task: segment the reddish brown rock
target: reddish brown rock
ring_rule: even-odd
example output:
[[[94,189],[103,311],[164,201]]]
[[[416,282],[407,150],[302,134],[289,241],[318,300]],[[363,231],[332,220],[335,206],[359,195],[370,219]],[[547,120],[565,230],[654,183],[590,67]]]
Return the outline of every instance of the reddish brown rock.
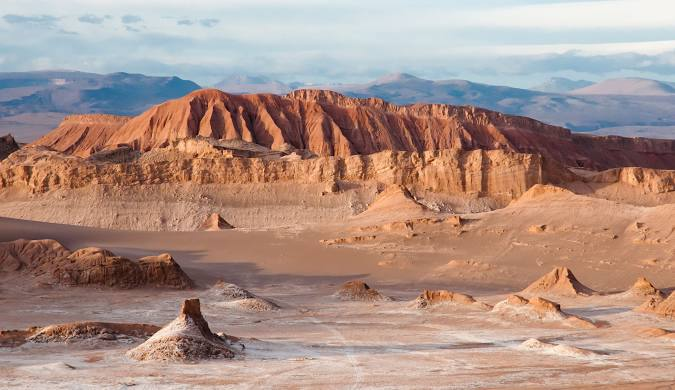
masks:
[[[48,285],[85,286],[103,286],[121,288],[157,287],[183,289],[193,287],[192,281],[169,254],[144,257],[135,262],[126,258],[118,256],[108,250],[97,248],[84,248],[71,252],[55,240],[17,240],[9,242],[0,243],[0,271],[10,272],[31,277],[35,282]]]
[[[274,149],[288,145],[297,149],[305,149],[321,156],[344,156],[375,153],[386,150],[411,151],[419,152],[442,149],[497,149],[523,153],[535,153],[565,165],[599,169],[629,166],[657,168],[675,168],[675,141],[608,136],[596,137],[574,133],[564,128],[547,125],[532,119],[507,115],[474,107],[433,104],[418,104],[407,106],[397,106],[376,98],[364,99],[349,98],[334,92],[317,90],[299,90],[285,96],[267,95],[232,95],[213,89],[196,91],[182,98],[163,103],[130,120],[95,117],[71,117],[54,131],[34,143],[81,156],[85,156],[108,147],[126,144],[141,152],[167,145],[175,140],[200,136],[226,140],[243,140]]]
[[[377,290],[373,289],[363,281],[359,280],[355,280],[344,283],[341,287],[333,296],[339,299],[346,301],[371,301],[390,300],[390,298],[382,295]]]
[[[648,280],[644,277],[639,277],[636,281],[626,293],[626,295],[630,295],[636,297],[644,298],[649,297],[654,297],[663,298],[664,296],[663,292],[658,289]]]
[[[20,330],[0,330],[0,347],[16,347],[26,343],[28,338],[40,330],[40,327],[31,327],[26,329]]]
[[[566,267],[558,267],[553,270],[530,285],[522,291],[523,294],[534,295],[542,294],[566,296],[591,295],[596,292],[580,283],[571,271]]]
[[[101,139],[108,139],[126,123],[131,118],[128,117],[100,114],[88,114],[86,115],[67,115],[58,127],[35,142],[37,144],[70,154],[83,157],[88,156],[98,151],[105,149],[101,143]],[[107,148],[115,145],[106,143]]]
[[[470,295],[444,290],[424,290],[421,294],[415,301],[415,306],[420,309],[446,303],[465,305],[472,305],[477,304],[484,308],[489,308],[489,305],[478,302]]]
[[[659,296],[654,296],[649,298],[649,299],[636,309],[638,311],[655,314],[667,317],[675,317],[675,292],[672,292],[667,298],[663,298]]]
[[[8,272],[23,271],[32,271],[41,266],[45,263],[49,263],[57,259],[68,256],[71,252],[57,241],[48,239],[42,240],[30,240],[21,239],[13,241],[0,243],[0,271]]]
[[[158,256],[151,256],[142,258],[135,262],[123,257],[117,256],[111,252],[100,248],[84,248],[75,252],[53,265],[52,277],[60,284],[74,286],[89,286],[94,285],[123,288],[152,287],[161,287],[183,289],[192,287],[193,283],[169,254],[162,254]]]

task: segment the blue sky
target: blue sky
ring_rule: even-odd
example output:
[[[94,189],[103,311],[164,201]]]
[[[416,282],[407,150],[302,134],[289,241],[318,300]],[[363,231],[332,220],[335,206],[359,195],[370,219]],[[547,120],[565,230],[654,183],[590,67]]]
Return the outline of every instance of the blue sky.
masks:
[[[553,76],[595,80],[613,77],[636,76],[675,81],[675,2],[671,0],[610,0],[596,1],[488,0],[456,1],[348,0],[334,1],[312,0],[143,0],[84,0],[2,0],[0,14],[0,72],[48,69],[72,69],[96,72],[122,71],[161,75],[176,75],[209,85],[229,74],[264,74],[287,82],[295,80],[318,83],[367,81],[387,73],[406,72],[433,79],[461,78],[482,82],[528,87]]]

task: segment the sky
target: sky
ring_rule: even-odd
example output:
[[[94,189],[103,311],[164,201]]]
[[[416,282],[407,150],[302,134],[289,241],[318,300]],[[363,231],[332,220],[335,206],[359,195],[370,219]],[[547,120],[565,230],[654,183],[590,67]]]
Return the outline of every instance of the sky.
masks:
[[[675,82],[675,1],[671,0],[516,0],[462,0],[450,1],[410,0],[97,0],[0,0],[0,71],[67,69],[104,73],[121,71],[157,75],[176,75],[208,86],[231,74],[264,75],[286,82],[297,81],[312,83],[366,82],[389,73],[404,72],[431,79],[463,79],[494,84],[530,87],[554,76],[595,81],[615,77],[644,77]]]

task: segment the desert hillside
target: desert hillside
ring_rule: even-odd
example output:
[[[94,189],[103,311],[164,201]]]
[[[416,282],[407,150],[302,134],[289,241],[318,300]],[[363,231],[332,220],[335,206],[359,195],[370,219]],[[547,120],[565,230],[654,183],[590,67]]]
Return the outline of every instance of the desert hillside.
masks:
[[[312,90],[297,91],[284,97],[272,95],[230,95],[214,90],[202,90],[157,106],[134,118],[105,115],[71,115],[54,131],[0,162],[0,216],[117,229],[146,230],[197,230],[209,215],[219,215],[237,227],[255,228],[339,223],[370,209],[378,196],[389,188],[400,187],[429,212],[447,214],[483,212],[505,207],[536,184],[555,184],[580,194],[645,206],[673,201],[674,141],[582,136],[523,117],[515,117],[476,108],[441,105],[396,106],[378,99],[355,99],[331,92]]]
[[[107,123],[93,124],[99,120],[85,116],[69,118],[51,133],[33,143],[83,157],[104,149],[125,144],[142,152],[165,146],[173,141],[200,136],[220,140],[242,140],[277,150],[290,147],[309,151],[321,156],[344,156],[370,154],[386,150],[418,152],[446,149],[498,149],[520,153],[534,153],[567,166],[603,169],[625,166],[638,166],[656,168],[675,168],[675,145],[674,141],[613,137],[595,137],[577,134],[560,127],[550,126],[532,119],[507,115],[474,107],[431,104],[399,106],[375,98],[363,99],[350,98],[334,92],[315,90],[299,90],[285,96],[269,95],[232,95],[216,90],[201,90],[156,106],[129,120],[120,118],[115,124]]]

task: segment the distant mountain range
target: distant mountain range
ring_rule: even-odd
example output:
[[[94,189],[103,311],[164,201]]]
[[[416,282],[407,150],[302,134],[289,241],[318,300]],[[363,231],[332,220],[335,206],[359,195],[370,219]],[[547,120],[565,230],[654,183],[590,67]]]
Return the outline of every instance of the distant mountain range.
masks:
[[[617,133],[632,136],[634,126],[640,126],[639,136],[662,137],[675,138],[675,134],[663,130],[675,125],[675,91],[672,83],[632,78],[608,80],[562,93],[549,92],[483,84],[462,80],[451,80],[435,81],[423,79],[407,74],[394,74],[363,84],[343,84],[311,87],[331,90],[355,97],[378,97],[391,102],[401,104],[428,103],[441,103],[457,105],[473,105],[513,115],[527,116],[548,123],[566,127],[576,131],[593,132],[611,128]],[[556,84],[562,84],[559,79]]]
[[[103,75],[72,71],[40,71],[34,72],[0,73],[0,133],[13,132],[19,141],[29,141],[57,126],[65,114],[78,113],[105,113],[121,115],[135,115],[158,103],[182,96],[201,87],[195,83],[175,77],[152,77],[139,74],[117,73]]]
[[[227,92],[237,94],[260,93],[287,94],[299,86],[295,84],[295,86],[278,81],[265,76],[232,75],[226,78],[213,86],[213,87]]]
[[[536,91],[544,92],[557,93],[566,93],[578,89],[590,86],[594,84],[593,82],[586,80],[573,80],[566,78],[558,77],[554,77],[541,84],[529,88]]]
[[[369,83],[351,84],[311,85],[300,82],[286,83],[265,76],[247,75],[229,76],[213,86],[226,92],[239,94],[252,93],[285,94],[300,88],[332,90],[353,97],[378,97],[397,104],[434,103],[477,106],[509,114],[531,117],[544,122],[569,128],[576,131],[646,137],[675,138],[675,83],[635,78],[610,79],[598,83],[562,78],[552,78],[547,82],[529,89],[484,84],[461,80],[429,80],[403,73],[384,76]],[[154,77],[137,74],[117,73],[105,75],[68,71],[46,71],[40,72],[0,73],[0,134],[11,132],[22,142],[33,140],[57,126],[67,113],[105,113],[121,115],[135,115],[160,102],[179,97],[200,88],[196,83],[175,77]]]

